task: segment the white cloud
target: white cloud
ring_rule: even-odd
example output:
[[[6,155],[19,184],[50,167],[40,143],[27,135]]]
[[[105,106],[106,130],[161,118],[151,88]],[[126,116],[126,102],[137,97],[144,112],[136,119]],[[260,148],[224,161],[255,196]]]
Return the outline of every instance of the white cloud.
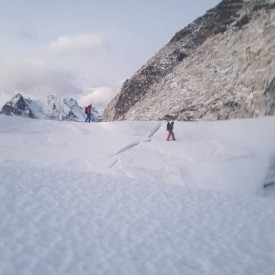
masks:
[[[82,93],[82,88],[75,76],[70,72],[52,67],[46,63],[43,59],[36,59],[34,60],[30,60],[0,61],[0,68],[1,72],[0,81],[0,108],[4,103],[8,96],[10,98],[16,93],[20,92],[24,95],[30,95],[36,97],[42,97],[46,95],[54,93],[55,95],[66,96],[78,95]]]
[[[52,53],[58,54],[63,53],[68,54],[87,55],[93,55],[99,51],[100,50],[106,48],[106,44],[103,38],[99,36],[95,35],[83,34],[78,34],[80,35],[68,36],[63,36],[59,37],[55,42],[50,43],[49,48]]]
[[[78,101],[81,106],[86,106],[90,104],[91,104],[96,107],[99,111],[103,111],[108,104],[116,94],[117,94],[118,90],[110,88],[111,87],[96,87],[98,88],[93,88],[88,90],[87,93],[87,95],[83,96],[80,97]]]

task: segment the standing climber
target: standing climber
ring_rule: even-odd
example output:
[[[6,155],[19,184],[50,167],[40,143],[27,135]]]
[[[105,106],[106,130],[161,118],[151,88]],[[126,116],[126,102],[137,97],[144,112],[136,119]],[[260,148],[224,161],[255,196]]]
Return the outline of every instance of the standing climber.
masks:
[[[167,140],[168,142],[171,136],[172,136],[172,139],[175,140],[176,140],[175,137],[173,130],[174,126],[174,122],[168,122],[167,125],[168,137],[167,135]]]
[[[86,122],[91,122],[91,117],[92,105],[91,104],[86,107],[85,108],[85,113],[87,116],[87,117],[85,121]]]

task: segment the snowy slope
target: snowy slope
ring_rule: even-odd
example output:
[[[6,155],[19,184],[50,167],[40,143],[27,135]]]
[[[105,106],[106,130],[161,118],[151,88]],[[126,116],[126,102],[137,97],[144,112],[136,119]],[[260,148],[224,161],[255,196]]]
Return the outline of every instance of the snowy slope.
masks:
[[[85,116],[83,108],[80,107],[75,100],[71,99],[67,99],[53,95],[49,96],[38,100],[26,101],[26,102],[34,114],[36,118],[45,119],[69,120],[71,119],[77,121],[85,121]]]
[[[275,118],[271,117],[248,120],[234,120],[223,122],[174,123],[177,141],[166,142],[165,122],[118,122],[85,124],[0,116],[0,274],[155,274],[274,274],[275,250],[274,228],[275,220],[275,203],[273,194],[263,187],[274,182],[275,142]]]

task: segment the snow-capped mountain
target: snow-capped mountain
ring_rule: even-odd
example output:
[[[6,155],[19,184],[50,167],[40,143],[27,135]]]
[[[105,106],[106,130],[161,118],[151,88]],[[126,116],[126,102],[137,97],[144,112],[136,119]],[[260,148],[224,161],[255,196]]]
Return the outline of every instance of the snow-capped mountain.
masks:
[[[86,118],[86,116],[83,108],[79,106],[76,100],[69,98],[58,97],[54,95],[50,95],[45,98],[34,100],[24,98],[21,94],[17,94],[17,95],[13,97],[11,101],[8,102],[4,105],[0,114],[11,115],[33,118],[42,119],[62,120],[73,121],[84,121]],[[98,114],[97,110],[93,107],[92,118],[93,122],[98,120]]]
[[[120,92],[110,103],[103,113],[103,120],[154,120],[159,119],[196,120],[210,120],[271,115],[275,113],[275,15],[275,0],[223,0],[222,2],[179,32],[130,79],[125,81]]]

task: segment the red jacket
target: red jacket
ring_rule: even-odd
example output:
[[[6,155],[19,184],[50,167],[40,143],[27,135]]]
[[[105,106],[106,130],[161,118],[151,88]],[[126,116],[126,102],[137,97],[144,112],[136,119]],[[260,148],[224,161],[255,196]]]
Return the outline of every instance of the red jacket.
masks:
[[[91,114],[91,105],[87,106],[85,109],[85,113],[87,114]]]

